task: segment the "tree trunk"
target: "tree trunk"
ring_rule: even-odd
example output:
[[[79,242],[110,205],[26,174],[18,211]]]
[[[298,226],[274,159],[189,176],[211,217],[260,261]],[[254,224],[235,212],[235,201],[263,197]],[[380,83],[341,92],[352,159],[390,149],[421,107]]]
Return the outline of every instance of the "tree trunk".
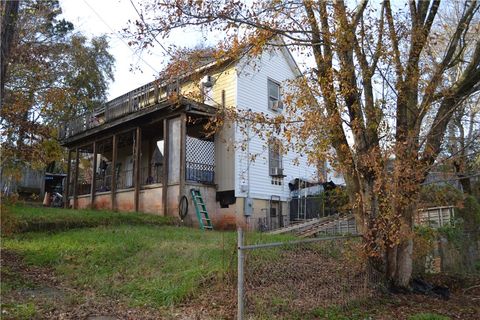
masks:
[[[395,278],[397,266],[397,247],[396,245],[394,246],[387,246],[386,250],[385,259],[386,268],[385,275],[388,282],[393,283],[393,282]]]
[[[465,175],[461,174],[462,175],[458,174],[456,175],[459,177],[459,181],[462,187],[464,193],[467,194],[471,195],[472,193],[471,182],[469,177]]]
[[[387,278],[393,287],[404,290],[409,290],[410,281],[412,276],[413,266],[413,240],[412,236],[413,226],[413,218],[416,211],[415,193],[411,193],[408,197],[412,202],[405,207],[397,207],[397,212],[401,212],[400,226],[399,235],[400,237],[397,244],[389,250],[387,247],[387,263],[388,269]]]
[[[396,287],[403,288],[408,288],[411,279],[413,267],[413,261],[412,257],[413,249],[413,240],[409,238],[402,241],[400,243],[397,247],[396,260],[396,270],[395,274],[393,278],[393,283]]]
[[[357,202],[356,196],[360,193],[360,185],[357,177],[345,172],[344,177],[346,182],[347,190],[349,196],[349,200],[352,204]],[[365,218],[364,211],[362,205],[358,205],[352,207],[352,212],[355,218],[357,230],[360,234],[364,234],[367,230],[365,222]]]
[[[457,176],[462,187],[464,193],[468,194],[472,194],[471,182],[469,176],[465,174],[466,168],[466,158],[465,151],[463,148],[460,158],[455,161],[454,160],[453,166],[455,170]]]
[[[3,106],[4,93],[5,83],[5,79],[7,72],[7,67],[10,56],[11,49],[15,31],[15,26],[19,8],[19,1],[2,1],[1,4],[1,13],[2,17],[1,26],[1,42],[0,73],[0,108],[4,107]]]

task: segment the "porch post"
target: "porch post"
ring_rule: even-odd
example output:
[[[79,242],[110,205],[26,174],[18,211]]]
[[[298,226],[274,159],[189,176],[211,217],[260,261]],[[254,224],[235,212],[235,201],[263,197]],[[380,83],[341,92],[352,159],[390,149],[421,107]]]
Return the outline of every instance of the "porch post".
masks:
[[[152,139],[148,139],[147,142],[148,149],[147,162],[147,178],[153,176],[152,173],[152,159],[155,146],[156,142]],[[156,184],[159,181],[154,180]]]
[[[79,149],[80,148],[76,147],[76,152],[75,171],[74,179],[73,194],[73,209],[77,209],[77,202],[78,184],[78,180],[79,162]]]
[[[136,130],[134,154],[135,159],[134,162],[134,203],[135,211],[138,212],[139,210],[139,201],[140,179],[140,172],[141,150],[141,128],[137,126]]]
[[[91,191],[91,195],[90,206],[93,210],[94,206],[94,202],[96,189],[96,178],[97,158],[97,143],[96,139],[93,143],[93,161],[92,176]]]
[[[162,181],[162,203],[163,215],[166,216],[167,214],[167,200],[168,178],[168,174],[169,152],[169,140],[168,119],[164,119],[163,124],[164,149],[163,156],[163,165],[162,167],[163,171],[162,176],[163,174]]]
[[[180,200],[184,194],[186,175],[186,120],[186,114],[182,112],[181,119],[181,130],[180,151],[180,178],[179,182],[180,186],[179,198],[178,201],[181,201]]]
[[[67,166],[67,173],[66,182],[64,198],[64,208],[69,208],[69,190],[71,174],[71,149],[68,149]]]
[[[111,210],[115,210],[116,208],[115,204],[116,190],[117,181],[116,180],[116,166],[117,158],[117,136],[118,135],[114,134],[112,140],[112,168],[111,189]]]

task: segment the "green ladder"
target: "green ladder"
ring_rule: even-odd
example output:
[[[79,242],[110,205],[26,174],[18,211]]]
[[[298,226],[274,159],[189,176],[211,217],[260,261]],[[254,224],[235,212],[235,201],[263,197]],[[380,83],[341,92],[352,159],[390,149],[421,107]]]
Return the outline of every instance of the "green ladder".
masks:
[[[191,190],[190,190],[195,207],[196,213],[199,223],[201,229],[203,230],[207,229],[208,230],[213,230],[213,227],[207,211],[206,205],[204,202],[199,189],[192,188]]]

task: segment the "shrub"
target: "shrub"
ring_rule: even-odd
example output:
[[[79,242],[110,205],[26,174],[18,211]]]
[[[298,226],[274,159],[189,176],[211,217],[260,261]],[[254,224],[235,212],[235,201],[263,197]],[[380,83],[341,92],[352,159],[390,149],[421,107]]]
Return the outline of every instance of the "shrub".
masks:
[[[437,232],[433,229],[429,227],[421,226],[416,226],[414,236],[413,238],[414,244],[413,261],[414,273],[419,274],[424,274],[428,269],[432,269],[433,265],[427,266],[427,258],[432,252],[434,248],[435,242],[437,239]]]
[[[7,235],[9,235],[16,232],[18,227],[18,221],[16,218],[9,209],[8,206],[3,203],[2,202],[0,209],[0,231],[2,235],[2,236]]]
[[[462,203],[463,199],[463,193],[459,190],[449,185],[438,185],[432,184],[423,186],[420,191],[420,206],[426,206],[424,207],[433,206],[443,206],[452,205],[457,206]]]
[[[458,210],[458,215],[463,221],[466,227],[473,230],[480,228],[480,204],[478,200],[474,196],[468,195],[464,200],[463,207]]]

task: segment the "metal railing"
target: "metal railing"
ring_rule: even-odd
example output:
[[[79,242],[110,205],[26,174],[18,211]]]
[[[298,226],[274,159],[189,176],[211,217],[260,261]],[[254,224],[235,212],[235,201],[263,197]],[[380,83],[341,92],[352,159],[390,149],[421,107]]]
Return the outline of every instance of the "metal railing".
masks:
[[[79,182],[77,185],[77,195],[87,195],[91,193],[91,183],[83,183]]]
[[[214,182],[214,173],[215,167],[214,165],[192,162],[186,162],[186,172],[185,170],[186,177],[185,177],[187,181],[196,181],[194,182],[213,184]]]
[[[288,215],[281,214],[277,214],[277,216],[271,216],[266,209],[262,209],[262,211],[268,212],[267,213],[265,217],[259,217],[258,220],[258,227],[260,231],[264,232],[284,227],[288,224]]]
[[[101,174],[97,175],[96,182],[96,192],[104,192],[111,191],[112,176],[111,172],[107,172],[103,175]]]
[[[124,170],[117,173],[117,180],[116,178],[117,183],[116,188],[117,190],[122,189],[134,188],[134,172],[133,168],[128,170]]]
[[[142,186],[154,184],[163,183],[163,166],[159,165],[157,166],[154,165],[150,166],[142,167],[140,173],[140,185]]]

